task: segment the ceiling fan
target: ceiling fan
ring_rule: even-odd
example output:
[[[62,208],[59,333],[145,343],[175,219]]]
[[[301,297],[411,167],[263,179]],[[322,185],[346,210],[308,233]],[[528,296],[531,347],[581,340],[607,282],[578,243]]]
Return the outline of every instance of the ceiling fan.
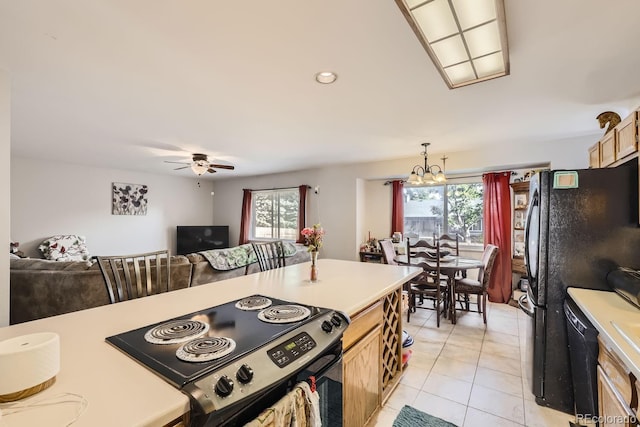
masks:
[[[167,163],[171,163],[182,164],[186,166],[176,168],[173,170],[178,170],[185,169],[190,167],[194,173],[195,173],[199,176],[203,175],[205,172],[212,173],[218,172],[214,169],[220,169],[235,170],[234,166],[228,165],[209,163],[206,154],[194,153],[192,156],[192,162],[186,162],[164,161]]]

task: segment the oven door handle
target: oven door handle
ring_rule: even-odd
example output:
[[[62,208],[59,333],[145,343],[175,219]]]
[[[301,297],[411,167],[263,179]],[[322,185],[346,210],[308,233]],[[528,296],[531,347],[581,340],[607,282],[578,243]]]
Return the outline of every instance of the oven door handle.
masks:
[[[342,344],[340,343],[339,345],[335,346],[334,350],[324,355],[309,366],[305,373],[308,377],[312,376],[316,377],[316,380],[320,378],[324,375],[331,369],[342,361],[343,350],[342,349]],[[318,368],[314,366],[318,361],[328,356],[332,356],[328,361]],[[313,371],[307,370],[311,367],[315,368]]]
[[[340,363],[342,360],[342,354],[338,354],[340,355],[334,355],[334,358],[320,369],[320,370],[313,375],[317,379],[323,376],[336,365]]]

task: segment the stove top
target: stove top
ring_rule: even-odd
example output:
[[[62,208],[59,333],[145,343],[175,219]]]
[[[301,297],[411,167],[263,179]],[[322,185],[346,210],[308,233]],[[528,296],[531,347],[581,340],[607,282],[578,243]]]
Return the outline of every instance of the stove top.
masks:
[[[319,317],[327,314],[331,310],[298,304],[276,299],[255,295],[249,297],[146,326],[106,338],[108,342],[158,374],[174,386],[180,388],[272,342],[286,333],[295,330]],[[207,352],[211,347],[219,351],[213,357]]]

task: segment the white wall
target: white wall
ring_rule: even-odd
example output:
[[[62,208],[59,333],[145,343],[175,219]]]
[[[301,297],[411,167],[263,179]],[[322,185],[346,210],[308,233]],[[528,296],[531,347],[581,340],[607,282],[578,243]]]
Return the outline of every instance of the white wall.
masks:
[[[86,236],[88,249],[92,255],[130,254],[168,248],[171,253],[175,253],[175,231],[177,225],[213,225],[212,181],[200,180],[200,188],[197,179],[175,177],[112,169],[96,168],[70,164],[54,164],[41,160],[11,157],[11,239],[20,242],[20,249],[29,256],[40,257],[37,247],[45,238],[58,234],[77,234]],[[112,182],[145,184],[149,186],[147,215],[111,215]]]
[[[9,73],[0,68],[0,202],[4,206],[0,211],[0,242],[5,242],[5,246],[10,240],[10,139],[10,86]],[[0,257],[0,327],[9,325],[9,260],[7,255]]]
[[[308,224],[321,222],[326,231],[325,242],[321,257],[356,260],[359,245],[370,230],[372,236],[381,238],[390,236],[391,206],[391,187],[382,185],[384,181],[393,178],[405,178],[414,165],[423,163],[418,149],[415,157],[357,164],[332,166],[304,171],[216,181],[215,188],[214,216],[219,224],[229,225],[231,244],[237,243],[239,234],[239,222],[243,188],[258,189],[293,187],[303,184],[320,185],[320,193],[317,197],[310,191]],[[518,169],[527,165],[550,163],[553,169],[576,169],[588,167],[587,148],[598,140],[598,134],[581,138],[542,142],[525,146],[497,146],[463,152],[448,153],[447,173],[462,173],[494,170],[507,168]],[[442,154],[435,152],[430,154],[431,163],[440,158]]]

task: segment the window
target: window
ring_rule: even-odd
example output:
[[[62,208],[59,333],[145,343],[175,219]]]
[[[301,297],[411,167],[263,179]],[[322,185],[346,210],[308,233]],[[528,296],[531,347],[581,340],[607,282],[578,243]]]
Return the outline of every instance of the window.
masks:
[[[251,238],[258,240],[296,240],[298,236],[299,189],[295,188],[289,189],[252,191],[252,222]]]
[[[404,211],[404,229],[406,235],[415,235],[429,238],[434,235],[449,234],[459,234],[462,241],[468,244],[483,244],[483,185],[479,183],[461,183],[459,184],[449,184],[437,186],[405,187],[403,191],[405,196]]]

